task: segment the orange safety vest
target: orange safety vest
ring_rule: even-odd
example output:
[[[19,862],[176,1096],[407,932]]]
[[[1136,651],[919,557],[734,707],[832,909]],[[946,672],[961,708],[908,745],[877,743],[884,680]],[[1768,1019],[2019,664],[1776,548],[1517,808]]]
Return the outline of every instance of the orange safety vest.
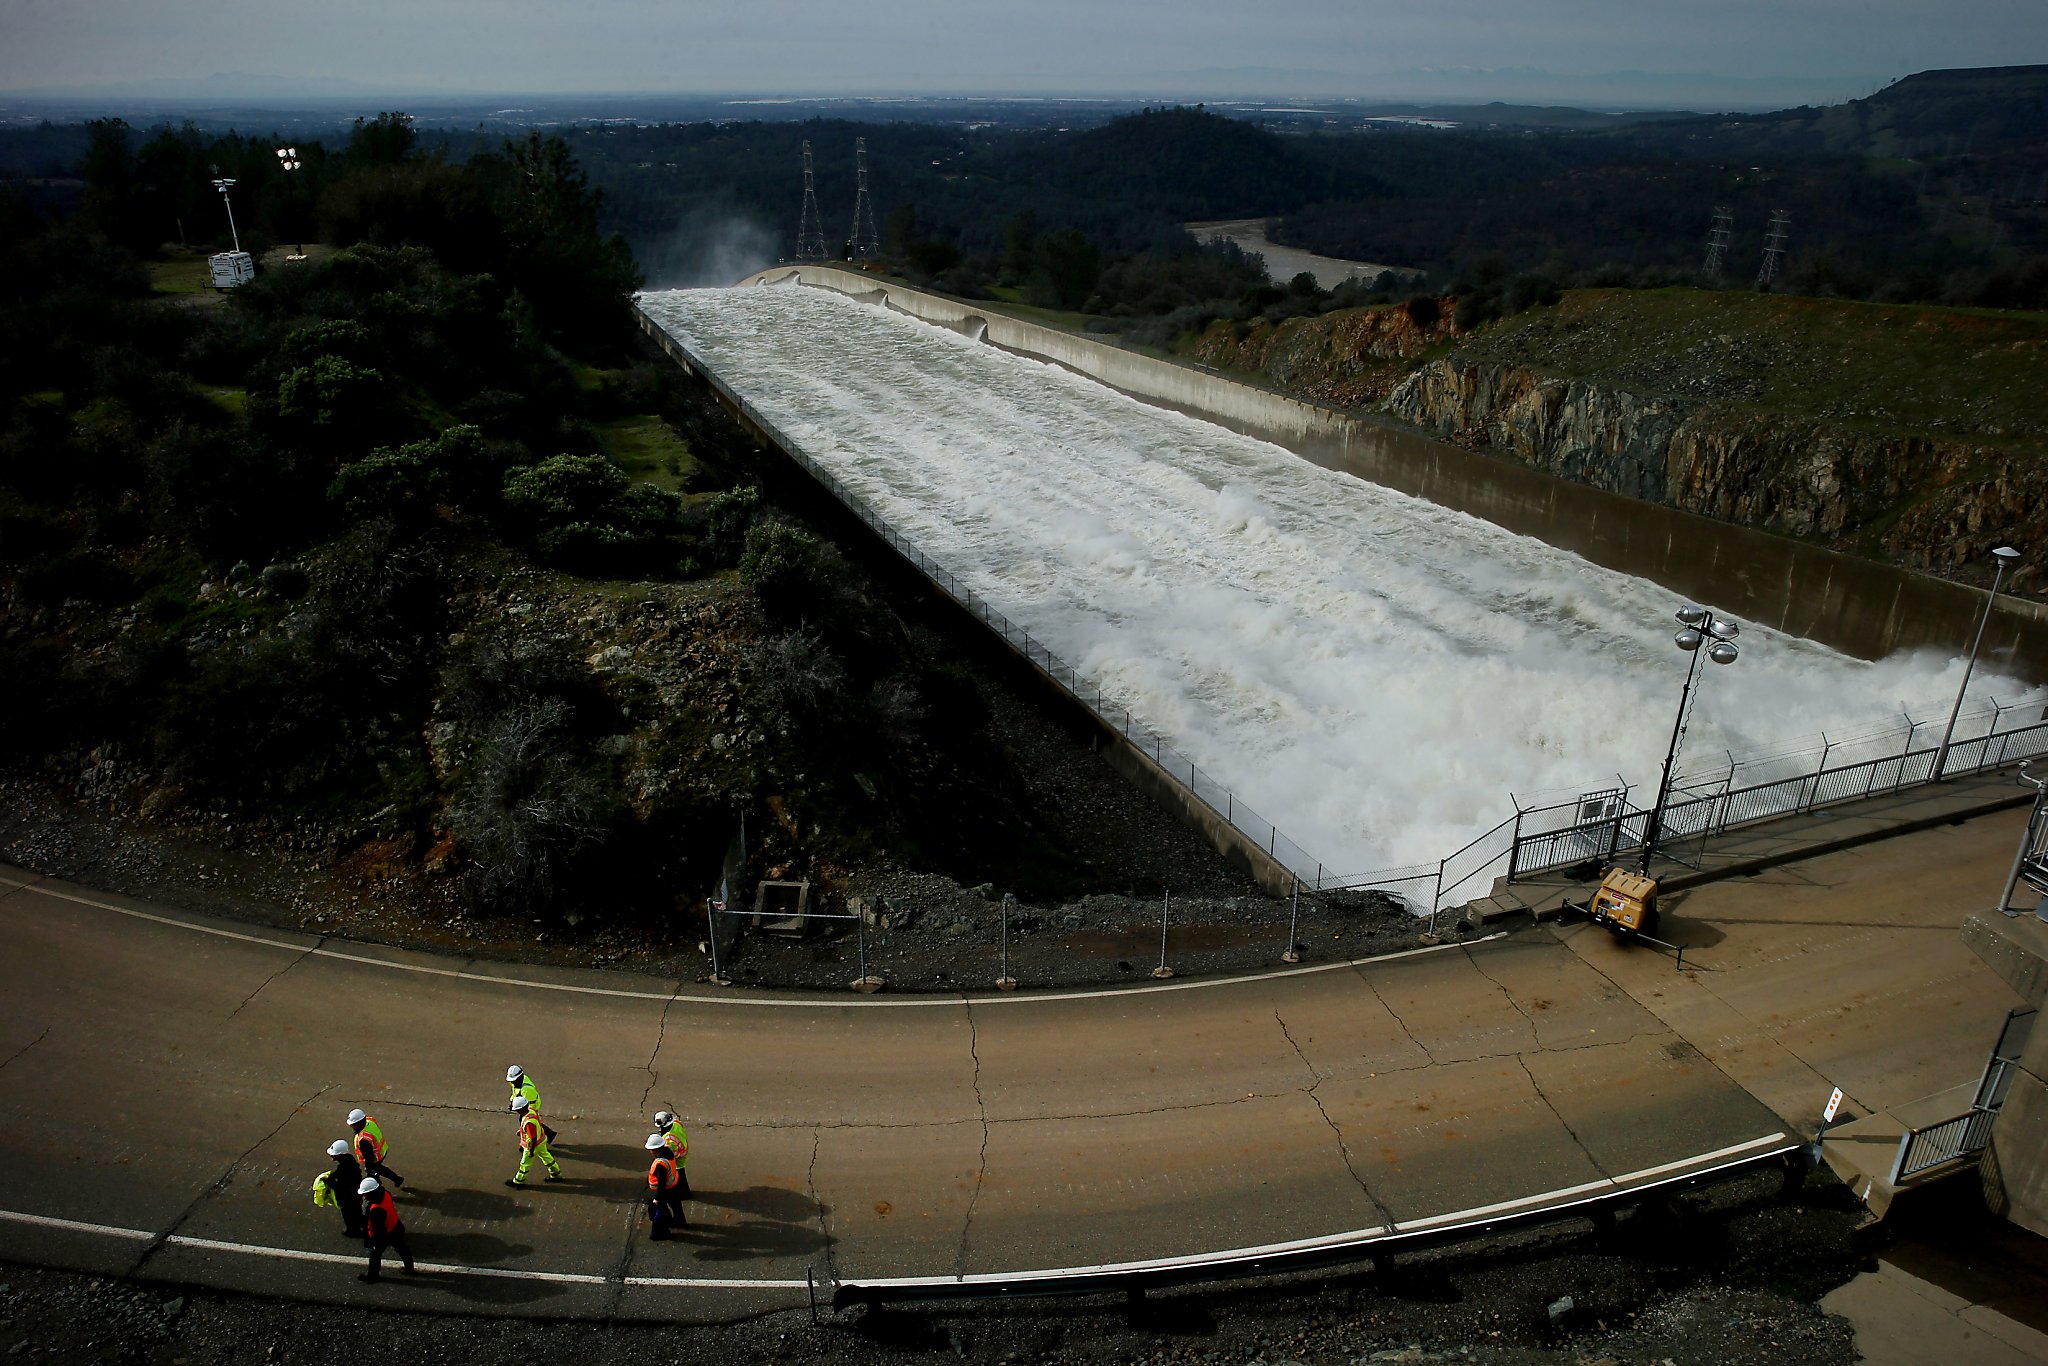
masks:
[[[522,1118],[519,1130],[519,1141],[522,1149],[537,1151],[544,1143],[542,1130],[538,1117],[533,1115],[529,1110]]]
[[[388,1145],[374,1117],[365,1117],[362,1130],[357,1136],[358,1147],[362,1139],[368,1139],[372,1146],[371,1155],[378,1164],[383,1161]]]
[[[674,1160],[672,1155],[666,1153],[653,1159],[650,1166],[647,1179],[651,1190],[658,1193],[673,1189],[677,1184],[677,1174]]]
[[[383,1218],[382,1234],[386,1236],[402,1228],[402,1222],[389,1191],[381,1189],[374,1194],[364,1197],[366,1229],[374,1228],[372,1215],[381,1214]]]

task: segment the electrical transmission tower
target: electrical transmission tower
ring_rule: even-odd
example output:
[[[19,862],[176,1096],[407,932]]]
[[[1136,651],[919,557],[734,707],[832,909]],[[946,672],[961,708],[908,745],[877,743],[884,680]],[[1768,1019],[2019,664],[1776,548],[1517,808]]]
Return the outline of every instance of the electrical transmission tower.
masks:
[[[1724,273],[1725,252],[1732,239],[1733,215],[1726,206],[1717,206],[1713,215],[1713,225],[1709,235],[1703,274],[1710,279],[1719,279]]]
[[[851,238],[852,256],[859,261],[875,258],[880,252],[879,234],[876,228],[869,188],[867,155],[864,136],[856,139],[857,182],[858,186]]]
[[[1764,245],[1764,255],[1756,283],[1758,287],[1765,287],[1774,282],[1778,274],[1785,252],[1789,215],[1781,210],[1773,210]]]
[[[803,178],[803,202],[797,244],[797,260],[810,262],[823,261],[826,256],[821,217],[814,191],[813,162],[811,144],[805,139],[802,144]]]

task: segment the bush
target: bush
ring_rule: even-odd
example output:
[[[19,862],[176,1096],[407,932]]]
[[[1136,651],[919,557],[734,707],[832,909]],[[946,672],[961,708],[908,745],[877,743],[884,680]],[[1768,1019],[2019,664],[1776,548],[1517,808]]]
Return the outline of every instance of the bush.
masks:
[[[434,507],[446,494],[448,483],[445,473],[426,458],[422,449],[430,443],[416,443],[401,450],[380,449],[363,460],[343,466],[329,486],[328,496],[347,517],[358,520],[387,516],[400,526],[414,529],[430,518]]]
[[[621,819],[613,798],[575,739],[569,703],[558,697],[539,697],[517,703],[496,717],[447,811],[449,826],[467,862],[462,889],[471,904],[491,913],[555,918],[577,904],[578,869],[601,850]]]
[[[820,542],[806,532],[781,522],[763,521],[750,526],[745,535],[745,547],[738,565],[740,576],[772,619],[796,622],[831,592],[823,566]]]

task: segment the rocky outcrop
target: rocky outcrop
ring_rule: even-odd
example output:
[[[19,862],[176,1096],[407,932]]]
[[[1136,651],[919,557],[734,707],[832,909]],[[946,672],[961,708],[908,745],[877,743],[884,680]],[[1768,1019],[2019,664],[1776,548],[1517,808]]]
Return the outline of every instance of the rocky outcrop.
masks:
[[[2048,530],[2048,477],[2028,460],[1982,443],[1865,431],[1824,419],[1746,410],[1719,402],[1640,394],[1500,362],[1449,356],[1425,363],[1402,380],[1385,401],[1386,412],[1441,438],[1499,453],[1564,478],[1752,527],[1872,553],[1918,568],[1947,573],[1981,559],[1988,537],[2039,546]]]
[[[1398,307],[1350,310],[1318,318],[1289,319],[1280,323],[1216,321],[1196,339],[1192,352],[1197,360],[1225,371],[1260,373],[1291,393],[1344,409],[1379,403],[1398,382],[1403,365],[1451,335],[1449,301],[1435,312]]]

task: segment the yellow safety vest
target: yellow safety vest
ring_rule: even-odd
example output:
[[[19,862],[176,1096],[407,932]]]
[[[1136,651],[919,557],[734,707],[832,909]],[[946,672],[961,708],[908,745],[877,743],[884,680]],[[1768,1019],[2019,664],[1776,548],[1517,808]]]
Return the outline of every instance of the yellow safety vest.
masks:
[[[387,1143],[374,1117],[366,1117],[363,1123],[363,1128],[359,1136],[368,1138],[372,1145],[372,1155],[379,1164],[383,1161],[387,1148]]]
[[[664,1142],[679,1165],[686,1165],[688,1157],[689,1145],[687,1134],[680,1120],[674,1120],[663,1134]]]
[[[337,1207],[339,1202],[337,1197],[331,1186],[331,1172],[324,1171],[316,1175],[312,1183],[312,1196],[315,1207]]]
[[[537,1116],[541,1113],[541,1102],[537,1086],[529,1075],[523,1073],[519,1085],[511,1087],[511,1095],[515,1097],[524,1095],[528,1102],[528,1112]]]

